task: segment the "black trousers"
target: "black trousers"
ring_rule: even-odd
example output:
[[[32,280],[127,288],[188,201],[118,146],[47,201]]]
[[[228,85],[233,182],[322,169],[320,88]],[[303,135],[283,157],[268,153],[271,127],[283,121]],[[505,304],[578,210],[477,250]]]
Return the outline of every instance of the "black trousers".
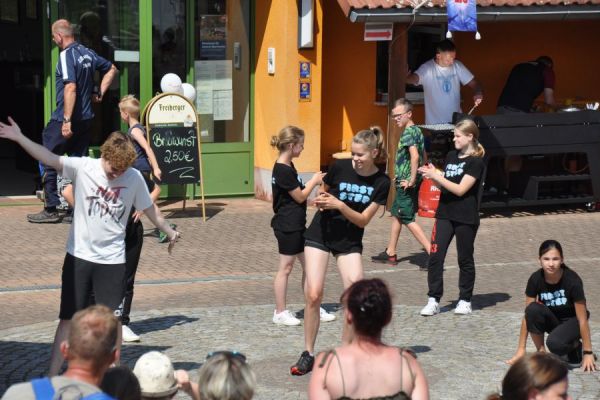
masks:
[[[121,319],[122,325],[128,325],[130,321],[129,315],[130,313],[134,291],[134,283],[143,244],[143,235],[144,231],[141,221],[134,222],[130,217],[126,230],[125,244],[126,248],[125,288],[125,293],[123,309]]]
[[[578,320],[575,316],[564,320],[559,320],[546,305],[534,302],[532,302],[525,308],[525,318],[528,332],[535,334],[541,334],[548,333],[546,344],[550,352],[560,356],[565,355],[579,346],[579,341],[581,337]]]
[[[445,259],[449,245],[453,237],[456,237],[456,243],[458,256],[459,272],[459,300],[471,301],[475,280],[474,243],[479,225],[466,224],[443,219],[436,219],[432,232],[431,243],[431,251],[428,266],[428,296],[434,298],[439,302],[443,294],[443,271]]]
[[[50,120],[42,133],[43,146],[53,153],[61,156],[66,153],[70,156],[81,157],[87,155],[90,137],[90,132],[92,121],[90,120],[72,122],[72,128],[73,136],[66,140],[62,135],[62,122],[53,120]],[[55,209],[60,203],[57,187],[57,171],[52,167],[44,165],[44,171],[42,177],[42,182],[44,189],[45,209]]]

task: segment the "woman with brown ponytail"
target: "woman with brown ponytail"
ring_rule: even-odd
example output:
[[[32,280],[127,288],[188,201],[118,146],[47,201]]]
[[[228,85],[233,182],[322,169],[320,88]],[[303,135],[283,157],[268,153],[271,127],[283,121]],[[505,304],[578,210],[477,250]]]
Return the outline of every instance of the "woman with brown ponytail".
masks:
[[[482,158],[485,152],[479,141],[479,131],[477,126],[472,120],[466,119],[457,123],[454,130],[454,141],[455,151],[450,151],[446,158],[444,174],[439,174],[432,164],[418,168],[424,177],[432,179],[441,189],[441,196],[432,233],[430,257],[428,264],[428,303],[419,313],[424,316],[431,316],[440,312],[439,302],[443,294],[443,268],[446,254],[451,240],[455,235],[458,255],[459,272],[459,300],[454,314],[465,315],[472,313],[471,299],[475,281],[474,243],[479,225],[478,200],[479,189],[482,182],[485,166]]]
[[[387,175],[376,166],[375,161],[384,157],[383,133],[377,126],[357,133],[353,138],[351,146],[352,159],[337,160],[329,169],[323,180],[319,196],[315,200],[315,204],[319,209],[304,235],[305,241],[304,253],[306,261],[305,308],[304,318],[305,348],[297,362],[290,369],[291,375],[304,375],[312,370],[314,362],[314,347],[319,327],[319,308],[323,295],[326,272],[330,253],[335,257],[344,288],[363,278],[362,251],[362,241],[364,229],[378,210],[379,206],[385,204],[388,196],[390,181]]]
[[[314,371],[309,384],[309,399],[314,400],[339,399],[349,400],[356,399],[383,400],[425,400],[429,398],[427,380],[413,352],[409,350],[387,345],[382,340],[382,330],[390,323],[392,316],[392,301],[387,285],[379,278],[357,281],[347,289],[340,298],[344,308],[344,327],[351,337],[350,342],[335,349],[320,353],[317,357],[317,366]]]

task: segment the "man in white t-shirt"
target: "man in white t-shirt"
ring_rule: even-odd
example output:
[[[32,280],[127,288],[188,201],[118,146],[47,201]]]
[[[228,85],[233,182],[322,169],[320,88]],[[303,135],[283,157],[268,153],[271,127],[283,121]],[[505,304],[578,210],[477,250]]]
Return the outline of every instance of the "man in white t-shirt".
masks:
[[[0,137],[14,141],[34,158],[56,169],[59,174],[73,182],[75,205],[72,223],[66,248],[67,253],[63,262],[60,314],[51,359],[49,375],[53,376],[58,373],[63,362],[59,347],[69,334],[71,319],[74,313],[88,306],[92,293],[96,303],[106,305],[119,317],[122,311],[125,286],[125,231],[132,205],[137,210],[142,210],[155,226],[169,236],[169,254],[180,235],[164,219],[152,201],[142,175],[131,167],[137,155],[130,139],[122,132],[113,132],[102,146],[100,159],[68,157],[59,156],[28,139],[10,117],[8,124],[0,123]]]
[[[473,101],[476,106],[480,104],[483,98],[481,85],[475,80],[474,76],[460,61],[456,60],[456,48],[453,42],[446,39],[436,44],[436,53],[434,58],[424,63],[413,73],[409,72],[405,82],[414,85],[422,85],[424,90],[425,108],[425,124],[440,124],[452,122],[452,113],[461,112],[460,99],[460,91],[461,85],[466,85],[472,88],[474,92]]]

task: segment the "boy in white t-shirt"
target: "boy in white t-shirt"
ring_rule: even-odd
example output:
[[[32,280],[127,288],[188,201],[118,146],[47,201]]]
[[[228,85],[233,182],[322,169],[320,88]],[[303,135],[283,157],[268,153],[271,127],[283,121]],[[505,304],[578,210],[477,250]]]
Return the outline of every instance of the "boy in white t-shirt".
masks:
[[[67,252],[63,265],[60,313],[52,354],[49,376],[58,374],[63,361],[59,347],[69,334],[71,318],[75,312],[86,307],[93,292],[96,303],[106,305],[118,316],[122,313],[125,279],[125,231],[131,207],[142,211],[155,225],[169,236],[169,254],[180,235],[164,219],[153,203],[141,174],[131,166],[137,155],[130,139],[121,132],[113,132],[102,146],[100,159],[65,157],[58,156],[24,136],[16,123],[9,117],[9,124],[0,123],[0,137],[14,141],[34,158],[56,169],[60,174],[73,182],[75,205],[73,219],[66,248]]]
[[[461,111],[460,102],[460,91],[461,85],[468,85],[474,92],[473,100],[475,105],[479,105],[483,99],[482,87],[475,79],[473,75],[460,61],[456,60],[456,48],[453,42],[446,39],[436,44],[436,53],[434,58],[424,63],[413,73],[409,72],[405,82],[414,85],[422,85],[424,90],[425,110],[425,124],[439,124],[452,122],[452,113]]]

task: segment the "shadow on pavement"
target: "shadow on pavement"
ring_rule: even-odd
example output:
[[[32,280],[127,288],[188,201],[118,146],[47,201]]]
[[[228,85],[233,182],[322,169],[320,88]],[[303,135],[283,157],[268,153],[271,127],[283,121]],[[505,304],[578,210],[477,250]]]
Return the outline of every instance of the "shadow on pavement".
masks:
[[[196,362],[186,361],[184,362],[173,362],[173,365],[175,370],[182,369],[188,371],[197,370],[204,364]]]
[[[164,316],[152,318],[148,318],[143,320],[132,322],[130,325],[131,329],[138,334],[142,334],[169,329],[174,326],[190,323],[197,321],[200,318],[191,318],[184,315],[171,315],[169,316]]]
[[[422,267],[426,269],[429,256],[424,250],[423,252],[413,253],[407,256],[402,257],[398,259],[398,263],[402,262],[407,261],[411,264],[420,268]]]
[[[342,305],[339,303],[322,303],[321,306],[324,309],[329,313],[334,313],[342,308]],[[295,313],[296,318],[303,319],[304,317],[304,309],[300,310]]]
[[[417,354],[424,353],[431,351],[431,347],[423,345],[417,345],[413,346],[403,346],[406,348],[413,351],[413,352]]]

